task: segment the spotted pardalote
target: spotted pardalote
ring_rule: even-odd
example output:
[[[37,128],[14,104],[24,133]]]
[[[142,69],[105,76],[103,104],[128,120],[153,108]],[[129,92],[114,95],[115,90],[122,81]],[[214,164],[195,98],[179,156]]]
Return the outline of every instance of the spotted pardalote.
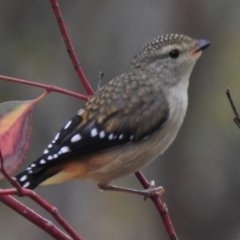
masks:
[[[85,179],[97,182],[101,189],[125,190],[109,184],[116,179],[134,173],[145,166],[164,152],[176,137],[186,113],[188,102],[188,96],[187,92],[190,75],[197,60],[200,56],[203,49],[207,48],[211,44],[206,40],[196,40],[186,36],[177,34],[170,34],[153,39],[144,46],[133,59],[127,72],[113,79],[93,95],[79,112],[59,131],[40,157],[28,166],[26,170],[16,176],[17,180],[22,187],[32,189],[39,185],[44,185],[58,183],[72,179]]]

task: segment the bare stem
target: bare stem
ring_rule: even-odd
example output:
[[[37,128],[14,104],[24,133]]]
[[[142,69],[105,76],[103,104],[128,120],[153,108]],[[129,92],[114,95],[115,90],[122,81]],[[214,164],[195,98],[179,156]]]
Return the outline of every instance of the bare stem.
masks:
[[[30,209],[14,198],[10,196],[0,194],[0,201],[5,204],[10,208],[12,209],[36,225],[40,228],[42,229],[55,239],[67,240],[71,240],[71,238],[66,235],[66,234],[56,227],[53,223],[42,217],[32,210]],[[0,188],[0,192],[2,191]]]
[[[79,61],[75,52],[72,44],[67,30],[60,10],[59,5],[57,0],[50,0],[51,5],[55,15],[59,28],[61,32],[62,37],[64,41],[69,55],[73,65],[77,73],[79,78],[83,85],[86,91],[89,95],[93,95],[94,94],[94,90],[92,88],[83,71],[79,63]]]
[[[231,96],[230,89],[231,88],[227,88],[226,93],[227,96],[233,111],[235,116],[234,116],[233,120],[240,129],[240,118],[234,103]]]
[[[58,211],[57,208],[51,205],[43,199],[37,194],[35,192],[28,189],[21,188],[21,196],[26,196],[30,198],[43,208],[54,217],[59,224],[65,229],[74,240],[81,240],[80,236],[78,234],[66,221],[61,215]],[[12,195],[19,195],[19,190],[14,188],[10,189],[0,189],[0,202],[1,200],[1,196]]]
[[[12,206],[11,204],[13,204],[14,208],[13,207],[14,210],[19,209],[23,212],[28,208],[17,201],[17,199],[14,203],[15,198],[5,198],[3,197],[7,195],[11,195],[26,196],[30,198],[43,208],[53,216],[56,220],[69,234],[74,240],[81,240],[81,238],[78,234],[66,221],[61,215],[58,211],[57,208],[51,205],[43,199],[37,194],[33,191],[28,189],[22,188],[21,187],[16,180],[16,179],[11,177],[7,172],[4,167],[4,165],[1,150],[0,151],[0,171],[4,176],[11,184],[11,185],[16,188],[10,189],[0,189],[0,201],[4,202],[5,204],[7,203],[9,199],[11,203],[7,206]],[[61,231],[60,230],[47,220],[43,218],[40,219],[43,221],[38,221],[35,223],[35,215],[40,216],[31,210],[32,212],[27,219],[28,219],[37,225],[42,229],[42,225],[46,224],[46,221],[51,224],[54,228],[47,228],[47,230],[51,232],[54,229],[55,232],[57,228],[61,233]],[[65,239],[69,239],[68,236],[67,238],[62,238]],[[21,215],[26,216],[20,213]],[[65,237],[65,233],[64,236]]]
[[[4,163],[2,155],[1,148],[0,149],[0,171],[3,175],[10,183],[13,187],[15,187],[18,194],[18,196],[22,196],[22,194],[21,187],[17,181],[8,174],[4,167]],[[0,190],[0,193],[1,195],[1,191],[5,191],[4,190]]]
[[[30,81],[25,80],[17,78],[10,77],[6,76],[0,75],[0,80],[8,81],[17,83],[22,84],[23,84],[40,88],[47,90],[49,92],[56,92],[71,96],[71,97],[75,97],[79,99],[86,100],[84,101],[88,100],[88,96],[83,95],[78,93],[67,90],[51,85],[47,85]]]
[[[150,197],[151,201],[152,200],[161,216],[162,219],[170,240],[176,240],[178,239],[176,233],[172,224],[171,220],[166,204],[162,202],[161,198],[158,196]],[[144,175],[139,171],[135,173],[135,174],[139,181],[145,189],[149,189],[151,186],[150,182],[146,179]]]

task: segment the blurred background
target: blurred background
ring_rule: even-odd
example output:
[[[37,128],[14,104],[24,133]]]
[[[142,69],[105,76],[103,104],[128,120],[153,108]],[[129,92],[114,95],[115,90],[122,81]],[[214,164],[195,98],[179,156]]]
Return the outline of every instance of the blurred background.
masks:
[[[126,70],[133,56],[145,42],[157,36],[168,33],[182,33],[195,38],[204,38],[210,40],[213,45],[203,53],[193,72],[189,89],[189,108],[182,128],[175,141],[162,157],[143,170],[149,180],[155,179],[157,185],[162,185],[166,192],[162,198],[166,202],[179,239],[210,240],[237,240],[240,230],[240,131],[232,121],[233,114],[225,94],[226,87],[231,87],[234,100],[240,111],[240,26],[240,1],[188,0],[177,1],[173,0],[107,0],[103,1],[95,0],[59,0],[60,6],[73,43],[83,68],[94,89],[97,90],[99,70],[105,73],[102,85]],[[49,1],[27,0],[14,1],[0,0],[0,74],[55,85],[82,93],[85,93],[70,62],[51,8]],[[131,239],[148,240],[168,239],[159,215],[151,201],[143,201],[141,197],[118,193],[100,192],[94,183],[79,181],[73,181],[59,185],[37,188],[36,192],[59,209],[62,214],[79,233],[84,240],[127,240]],[[30,150],[22,169],[39,155],[55,134],[76,112],[85,102],[63,95],[52,93],[33,110],[33,133]],[[4,205],[0,203],[0,239],[8,240],[23,239],[52,239],[48,235]],[[44,91],[32,87],[0,81],[0,102],[34,99]],[[133,188],[142,188],[133,175],[114,182],[118,185]],[[35,204],[25,198],[20,200],[46,217],[51,218]],[[10,187],[6,181],[0,181],[0,188]]]

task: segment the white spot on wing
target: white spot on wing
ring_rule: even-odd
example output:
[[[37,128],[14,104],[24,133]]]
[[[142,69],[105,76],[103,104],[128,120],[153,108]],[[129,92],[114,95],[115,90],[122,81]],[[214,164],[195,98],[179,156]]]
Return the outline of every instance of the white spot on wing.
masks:
[[[65,146],[61,148],[60,151],[61,153],[65,153],[70,151],[69,147],[67,146]]]
[[[134,139],[134,135],[131,135],[130,138],[130,140],[133,140]]]
[[[100,138],[104,138],[105,136],[105,131],[103,129],[99,134]]]
[[[93,128],[91,131],[91,136],[93,137],[97,136],[98,132],[96,128]]]
[[[64,129],[66,129],[71,125],[72,121],[71,120],[65,125]]]
[[[60,133],[57,133],[57,134],[54,139],[56,142],[58,140]]]
[[[46,162],[43,158],[41,161],[40,159],[40,164],[45,164]]]
[[[32,168],[37,166],[35,165],[37,164],[32,163],[31,166]]]
[[[23,185],[23,188],[27,188],[30,184],[31,183],[27,182]]]
[[[120,140],[123,139],[123,134],[120,134],[119,138]]]
[[[53,158],[50,154],[47,158],[48,160],[52,160]]]
[[[58,156],[58,154],[54,154],[53,157],[55,160]]]
[[[49,143],[48,148],[52,148],[52,144],[50,144]]]
[[[79,134],[74,135],[71,139],[71,142],[76,142],[80,140],[81,140],[81,135]]]
[[[27,169],[28,171],[32,169],[33,168],[29,167]]]
[[[22,182],[26,180],[27,178],[27,176],[25,175],[21,177],[20,180]]]
[[[49,152],[48,149],[45,149],[43,153],[43,154],[47,154]]]
[[[111,133],[108,138],[110,139],[108,140],[112,140],[114,136],[112,133]]]

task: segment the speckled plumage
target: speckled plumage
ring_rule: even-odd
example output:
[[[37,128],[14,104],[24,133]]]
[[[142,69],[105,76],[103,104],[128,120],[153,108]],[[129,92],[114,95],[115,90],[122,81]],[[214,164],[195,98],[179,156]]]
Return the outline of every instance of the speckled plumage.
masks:
[[[95,120],[100,125],[102,125],[107,132],[122,131],[134,134],[136,140],[151,133],[155,127],[159,125],[168,115],[168,104],[164,96],[165,96],[161,87],[162,83],[158,81],[158,78],[151,73],[147,73],[143,70],[131,71],[112,80],[104,87],[98,90],[97,92],[87,103],[82,114],[87,121]],[[162,102],[161,106],[157,106],[158,102]],[[156,107],[158,107],[158,111],[156,111]],[[155,118],[151,118],[154,114]]]
[[[68,121],[44,151],[42,155],[23,172],[18,175],[17,179],[22,187],[33,188],[40,184],[52,184],[76,178],[92,180],[102,184],[108,184],[118,178],[132,173],[145,166],[165,151],[175,138],[183,121],[187,107],[187,91],[189,77],[197,59],[201,54],[201,50],[208,46],[209,42],[202,40],[196,40],[179,34],[171,34],[156,38],[146,44],[133,59],[127,72],[115,78],[97,91],[88,101],[78,114]]]
[[[168,34],[166,35],[157,37],[153,39],[144,45],[140,50],[134,57],[132,63],[137,65],[139,62],[144,61],[146,62],[146,56],[148,56],[148,58],[155,56],[156,51],[157,51],[165,46],[171,45],[175,45],[184,43],[188,44],[193,42],[194,40],[191,38],[187,36],[180,34]]]

